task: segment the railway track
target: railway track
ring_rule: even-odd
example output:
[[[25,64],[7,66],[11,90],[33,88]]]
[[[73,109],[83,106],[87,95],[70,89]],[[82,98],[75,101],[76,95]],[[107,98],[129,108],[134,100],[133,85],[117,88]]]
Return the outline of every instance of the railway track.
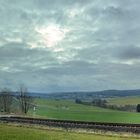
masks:
[[[140,124],[134,124],[118,123],[114,123],[98,122],[91,122],[79,121],[63,120],[47,119],[34,118],[14,116],[0,116],[0,121],[5,122],[21,123],[32,124],[44,125],[54,127],[59,127],[67,129],[79,128],[86,129],[99,130],[110,131],[121,132],[125,132],[140,133]]]

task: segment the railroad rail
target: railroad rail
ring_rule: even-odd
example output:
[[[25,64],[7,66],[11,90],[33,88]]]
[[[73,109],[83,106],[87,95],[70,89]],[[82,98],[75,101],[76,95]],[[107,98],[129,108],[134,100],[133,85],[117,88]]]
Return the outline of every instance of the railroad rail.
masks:
[[[35,118],[26,117],[12,116],[0,116],[0,121],[5,122],[11,122],[20,123],[33,124],[44,125],[52,127],[59,127],[67,129],[79,128],[86,129],[99,130],[110,131],[121,132],[125,132],[140,133],[140,124],[133,124],[119,123],[115,123],[99,122],[92,122],[80,121],[64,120],[47,119]]]

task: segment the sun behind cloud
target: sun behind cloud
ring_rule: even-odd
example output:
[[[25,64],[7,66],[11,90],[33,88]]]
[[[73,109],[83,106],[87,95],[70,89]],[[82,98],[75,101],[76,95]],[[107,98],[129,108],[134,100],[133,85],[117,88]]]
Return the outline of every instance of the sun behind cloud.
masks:
[[[46,26],[41,27],[37,27],[36,29],[36,33],[37,31],[41,36],[46,45],[46,47],[53,47],[55,46],[65,38],[67,32],[68,34],[69,30],[69,29],[58,27],[60,26],[53,24],[48,25],[50,26],[44,27]]]

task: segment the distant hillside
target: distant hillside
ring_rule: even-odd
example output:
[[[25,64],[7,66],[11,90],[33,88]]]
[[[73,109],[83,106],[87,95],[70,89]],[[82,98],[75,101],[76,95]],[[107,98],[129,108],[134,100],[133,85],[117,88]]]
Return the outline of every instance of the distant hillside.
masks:
[[[140,89],[136,90],[106,90],[102,91],[90,92],[63,92],[59,93],[61,92],[55,93],[28,93],[32,96],[40,97],[43,98],[47,98],[62,99],[77,99],[75,98],[84,99],[99,98],[119,97],[130,96],[140,96]]]

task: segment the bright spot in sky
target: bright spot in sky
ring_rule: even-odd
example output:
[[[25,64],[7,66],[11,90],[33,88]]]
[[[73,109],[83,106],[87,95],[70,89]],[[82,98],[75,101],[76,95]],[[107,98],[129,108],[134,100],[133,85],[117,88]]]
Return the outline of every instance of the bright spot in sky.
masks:
[[[45,42],[47,48],[48,47],[52,47],[56,45],[65,38],[67,32],[69,32],[69,30],[64,28],[62,28],[57,25],[51,24],[53,25],[50,25],[46,27],[37,27],[36,30],[41,36],[42,37],[44,42]]]

